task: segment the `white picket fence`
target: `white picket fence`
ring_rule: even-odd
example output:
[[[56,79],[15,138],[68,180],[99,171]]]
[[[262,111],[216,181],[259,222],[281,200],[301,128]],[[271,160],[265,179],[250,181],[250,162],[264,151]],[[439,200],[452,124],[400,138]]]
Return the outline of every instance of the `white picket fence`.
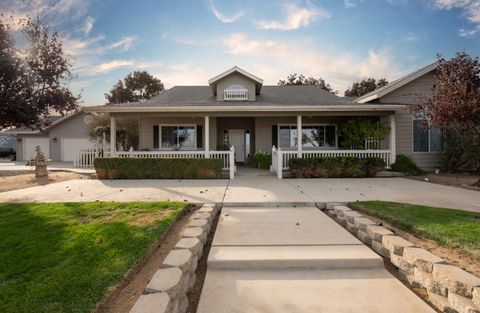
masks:
[[[222,160],[222,169],[225,171],[229,171],[229,177],[233,180],[235,171],[234,148],[233,145],[229,151],[153,151],[118,151],[113,154],[114,157],[125,158],[197,158],[201,159],[205,158],[218,159]],[[103,157],[110,156],[109,151],[107,154],[98,152],[102,149],[83,149],[78,151],[74,162],[74,166],[84,168],[93,167],[93,164],[96,157]]]
[[[391,166],[390,150],[306,150],[300,152],[300,158],[327,157],[348,157],[367,158],[374,157],[382,159],[385,163],[387,168]],[[293,158],[299,157],[299,151],[287,150],[284,151],[280,148],[276,149],[275,145],[272,149],[272,164],[271,171],[275,172],[280,180],[283,176],[283,171],[289,170],[289,161]]]

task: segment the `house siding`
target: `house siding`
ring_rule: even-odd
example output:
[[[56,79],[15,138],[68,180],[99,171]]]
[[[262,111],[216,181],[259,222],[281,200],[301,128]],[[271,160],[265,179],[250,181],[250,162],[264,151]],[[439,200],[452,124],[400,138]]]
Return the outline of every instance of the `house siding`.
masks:
[[[224,101],[224,90],[228,88],[231,85],[243,85],[248,91],[248,101],[255,101],[256,97],[255,86],[255,82],[252,80],[240,74],[236,73],[232,73],[232,74],[218,81],[216,86],[217,90],[217,101]]]
[[[380,100],[381,103],[392,104],[415,104],[419,102],[423,97],[432,95],[432,87],[434,79],[434,72],[431,72],[417,79],[382,97]]]

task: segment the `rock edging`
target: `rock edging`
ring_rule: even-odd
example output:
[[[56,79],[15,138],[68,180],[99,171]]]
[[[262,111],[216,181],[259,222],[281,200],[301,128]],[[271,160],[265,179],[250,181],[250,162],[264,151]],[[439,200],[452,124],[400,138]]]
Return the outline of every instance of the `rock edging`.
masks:
[[[415,288],[424,288],[428,294],[428,301],[441,312],[458,313],[480,313],[480,278],[475,276],[460,268],[449,264],[441,258],[424,249],[417,247],[412,243],[396,235],[389,230],[377,224],[361,214],[343,205],[336,203],[327,203],[326,208],[326,213],[381,256],[388,259],[397,268],[400,278],[406,283]]]
[[[214,218],[218,211],[215,204],[204,204],[191,218],[180,239],[164,260],[161,267],[154,275],[145,288],[144,293],[136,302],[129,313],[185,313],[188,308],[189,302],[186,294],[191,291],[195,283],[196,277],[195,273],[198,263],[202,256],[204,246]]]

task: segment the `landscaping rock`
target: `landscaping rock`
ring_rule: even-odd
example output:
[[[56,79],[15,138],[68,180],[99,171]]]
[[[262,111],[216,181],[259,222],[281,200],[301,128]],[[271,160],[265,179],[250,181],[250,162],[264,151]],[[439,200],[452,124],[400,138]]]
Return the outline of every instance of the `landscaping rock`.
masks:
[[[358,229],[353,223],[347,223],[346,225],[346,229],[352,233],[352,234],[357,235]]]
[[[371,245],[372,241],[372,238],[365,232],[359,229],[357,233],[357,237],[363,242],[368,245]]]
[[[334,209],[335,214],[339,217],[343,216],[344,212],[347,212],[352,211],[349,207],[345,206],[335,206]]]
[[[186,249],[182,249],[184,250],[174,250],[170,251],[170,252],[165,259],[162,265],[162,268],[178,267],[182,272],[188,272],[191,270],[192,266],[193,257],[191,251]]]
[[[405,275],[412,275],[412,279],[413,277],[413,266],[406,261],[402,256],[394,255],[396,254],[391,254],[391,258],[390,259],[391,263],[395,265],[396,267],[405,272]]]
[[[197,256],[193,256],[192,260],[192,264],[190,269],[190,273],[194,273],[196,271],[198,264],[198,260]]]
[[[211,223],[212,219],[212,218],[211,214],[207,213],[204,213],[198,212],[193,215],[193,220],[201,219],[205,219],[208,220],[208,223]]]
[[[147,294],[152,293],[164,292],[168,294],[171,299],[176,299],[179,295],[182,289],[186,275],[177,267],[167,268],[159,269],[154,275],[150,281],[146,286],[145,291]]]
[[[201,258],[203,250],[203,245],[199,239],[197,238],[181,238],[177,243],[174,248],[175,250],[182,249],[187,249],[191,251],[191,253],[199,258]]]
[[[381,226],[372,225],[368,225],[366,230],[367,232],[373,240],[381,243],[382,241],[383,236],[387,236],[394,235],[391,231]]]
[[[421,270],[415,267],[414,269],[414,273],[413,277],[414,279],[414,283],[418,284],[420,286],[425,288],[429,291],[442,296],[447,297],[448,293],[448,290],[435,281],[432,274]]]
[[[363,215],[355,211],[343,211],[343,216],[346,218],[348,223],[353,224],[354,224],[354,219],[358,217],[362,217]]]
[[[460,313],[480,313],[480,309],[477,308],[474,304],[471,299],[452,293],[448,293],[448,301],[453,309],[459,312]]]
[[[389,259],[390,257],[390,251],[383,246],[381,242],[373,240],[372,243],[372,249],[380,255],[384,257]]]
[[[472,293],[472,298],[473,302],[476,306],[480,308],[480,287],[475,287]]]
[[[477,277],[457,267],[452,265],[442,264],[434,264],[433,275],[434,280],[440,284],[448,289],[449,294],[452,292],[465,297],[472,297],[472,294],[474,287],[480,287],[480,278]]]
[[[429,291],[428,294],[428,299],[440,312],[444,312],[446,313],[450,312],[454,313],[447,298],[445,297]]]
[[[326,203],[326,209],[329,210],[334,210],[336,206],[344,206],[344,203],[334,202],[329,202],[331,203]]]
[[[191,291],[193,289],[196,279],[196,275],[197,274],[194,273],[190,274],[188,284],[188,289],[186,290]]]
[[[212,215],[213,213],[214,215],[215,209],[212,207],[207,207],[203,206],[198,212],[200,213],[204,213]]]
[[[342,216],[338,216],[337,214],[337,221],[342,227],[346,227],[347,225],[347,221],[346,217]]]
[[[434,264],[439,263],[444,263],[445,261],[441,258],[435,255],[424,249],[412,247],[405,247],[403,254],[404,259],[412,265],[416,266],[418,268],[422,271],[432,273]]]
[[[130,311],[130,313],[170,313],[172,308],[172,304],[169,297],[166,293],[153,293],[151,294],[141,295],[136,302]]]
[[[398,272],[399,278],[403,281],[411,285],[414,285],[414,281],[413,270],[409,271],[410,270],[405,270],[399,269]]]
[[[395,254],[400,256],[404,256],[403,255],[404,248],[409,247],[414,247],[413,243],[410,242],[398,236],[383,236],[382,239],[382,243],[386,249],[387,248],[390,251],[392,255]]]
[[[203,229],[204,231],[208,232],[210,227],[210,225],[207,219],[195,219],[191,221],[190,222],[188,226],[189,227],[199,227]]]
[[[365,232],[366,234],[366,230],[367,226],[371,226],[376,225],[376,223],[368,218],[362,217],[358,217],[360,218],[354,218],[354,224],[358,227],[359,231]]]
[[[186,313],[188,309],[189,302],[187,297],[186,295],[179,300],[178,313]]]
[[[207,236],[207,232],[202,229],[203,228],[197,227],[188,227],[190,228],[186,228],[186,229],[182,235],[185,238],[197,238],[203,243],[201,244],[205,244]]]

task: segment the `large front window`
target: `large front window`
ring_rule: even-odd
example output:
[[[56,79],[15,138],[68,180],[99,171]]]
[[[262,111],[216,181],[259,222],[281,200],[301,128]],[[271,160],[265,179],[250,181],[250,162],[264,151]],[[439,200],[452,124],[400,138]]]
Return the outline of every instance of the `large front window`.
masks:
[[[413,152],[438,152],[442,151],[441,132],[438,128],[427,128],[425,120],[419,119],[413,119]]]
[[[161,137],[161,148],[196,148],[196,126],[160,126]]]
[[[304,125],[302,128],[302,147],[307,148],[335,148],[337,145],[337,140],[336,125]],[[297,146],[297,127],[293,125],[279,125],[279,145],[284,148],[295,147]]]

